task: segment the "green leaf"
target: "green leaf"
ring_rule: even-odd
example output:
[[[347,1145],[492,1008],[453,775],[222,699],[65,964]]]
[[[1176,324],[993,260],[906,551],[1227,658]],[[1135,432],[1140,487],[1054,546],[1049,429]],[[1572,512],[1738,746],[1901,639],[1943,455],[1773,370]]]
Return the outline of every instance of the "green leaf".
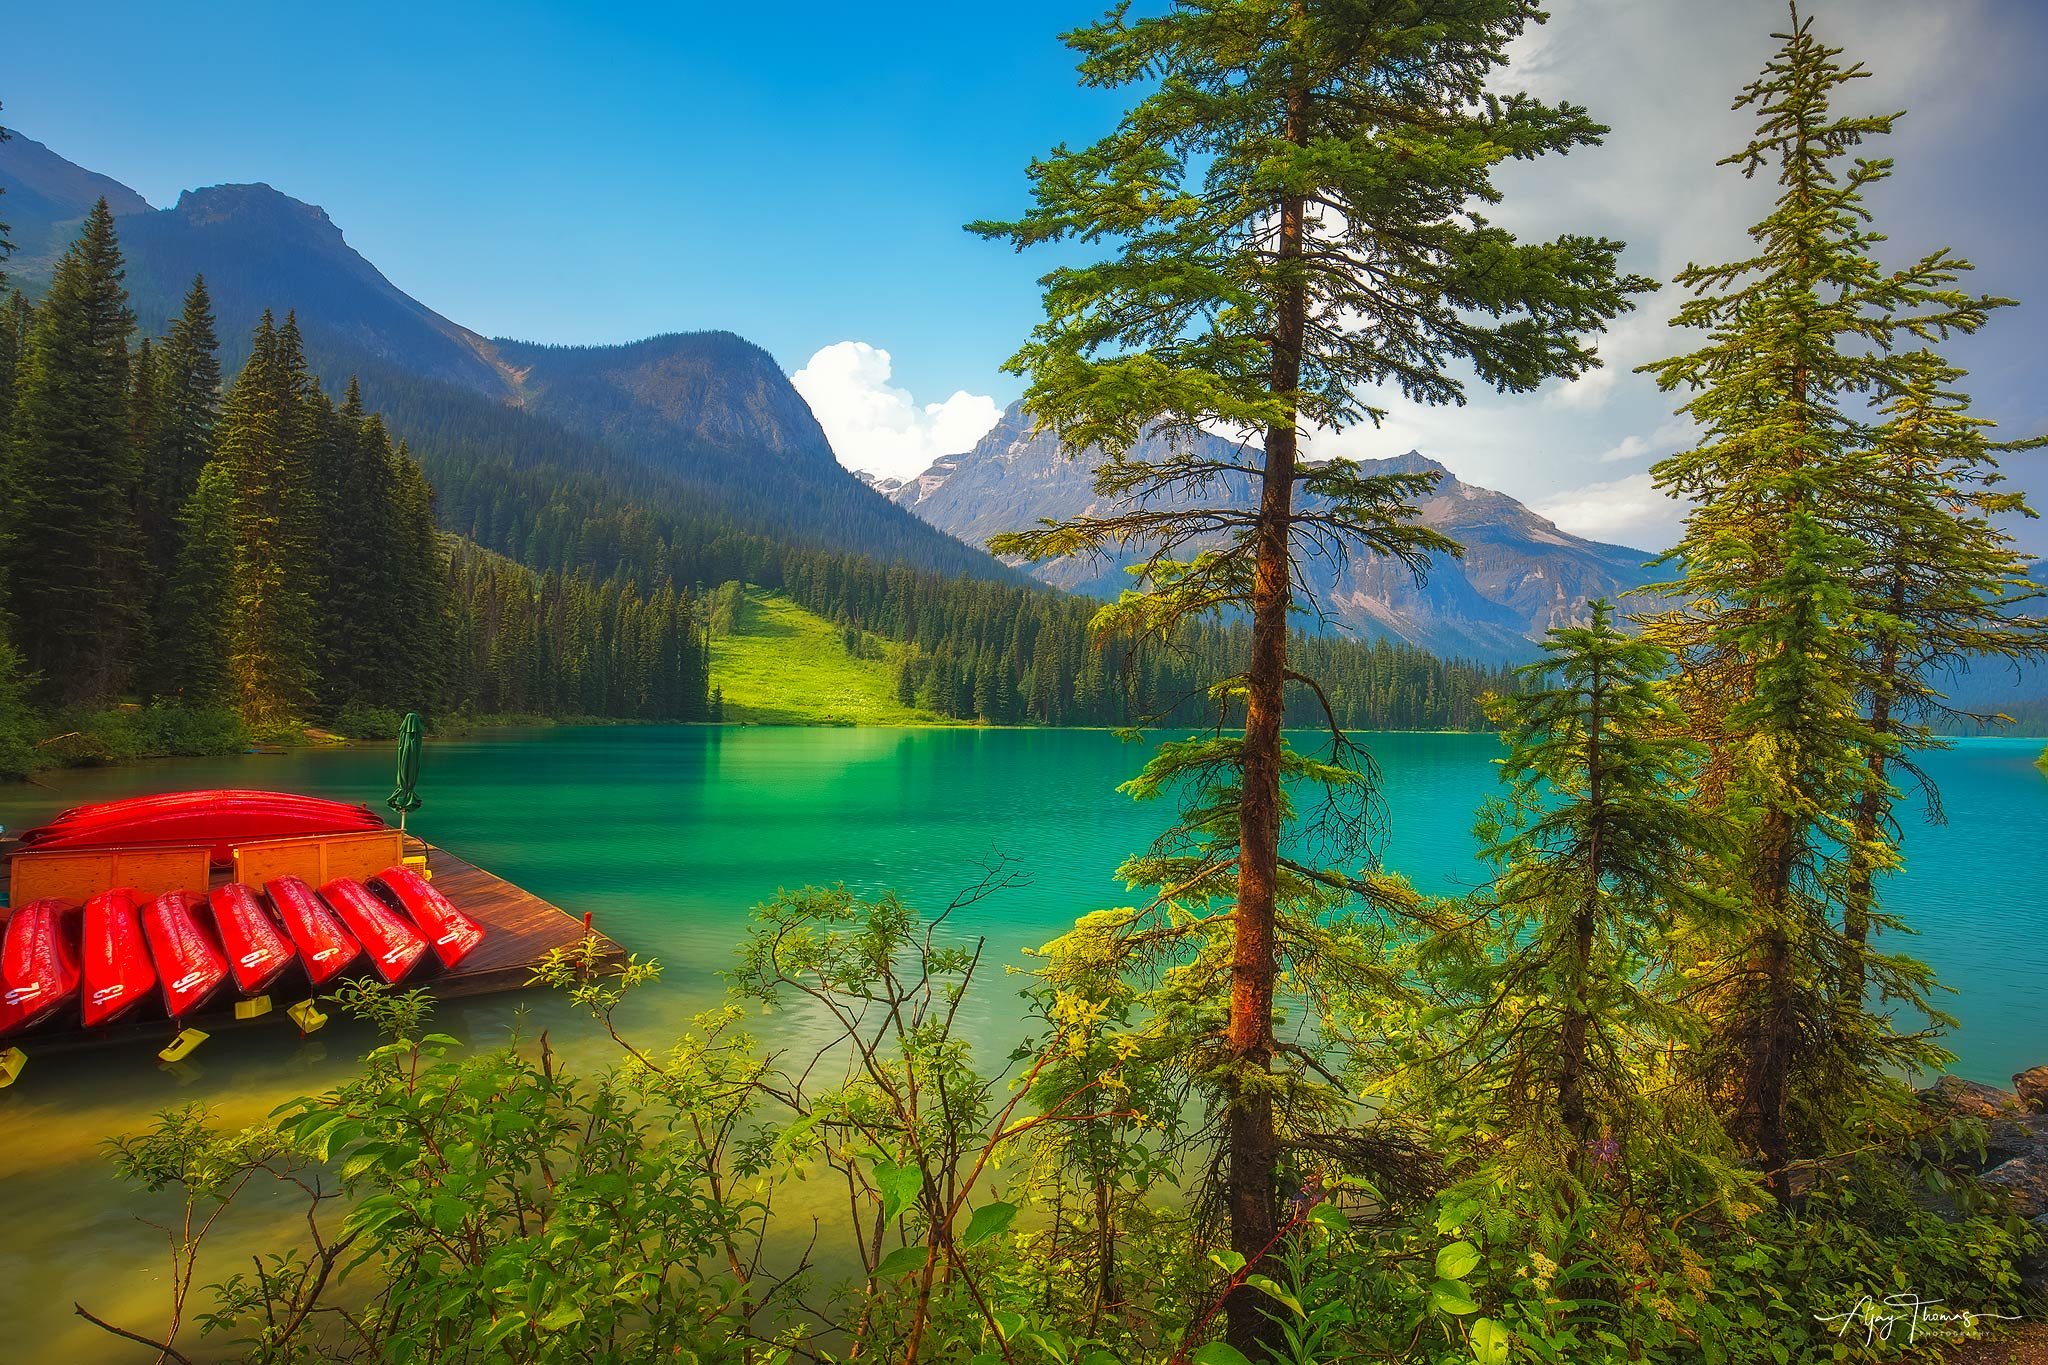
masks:
[[[1188,1358],[1195,1365],[1250,1365],[1249,1359],[1234,1347],[1220,1341],[1211,1341],[1195,1349]]]
[[[883,1200],[885,1221],[893,1222],[916,1198],[923,1188],[922,1171],[914,1165],[899,1165],[880,1161],[875,1168],[876,1183]]]
[[[558,1305],[541,1318],[538,1325],[545,1331],[560,1331],[583,1320],[584,1313],[581,1307],[571,1303],[563,1303]]]
[[[360,1149],[343,1163],[339,1172],[339,1179],[345,1183],[352,1182],[380,1163],[384,1155],[384,1150],[381,1145],[376,1147]]]
[[[1440,1249],[1436,1258],[1436,1273],[1447,1280],[1464,1280],[1482,1259],[1479,1251],[1469,1242],[1461,1240]]]
[[[1478,1365],[1504,1365],[1508,1358],[1512,1339],[1509,1330],[1491,1318],[1481,1317],[1473,1322],[1470,1329],[1470,1342]]]
[[[921,1244],[898,1248],[887,1255],[876,1268],[876,1275],[880,1277],[891,1277],[917,1271],[925,1265],[929,1249]]]
[[[1461,1227],[1477,1213],[1480,1206],[1479,1201],[1472,1199],[1462,1199],[1455,1202],[1444,1205],[1439,1210],[1436,1222],[1439,1232],[1450,1232]]]
[[[527,1322],[526,1315],[515,1309],[497,1319],[485,1335],[481,1344],[487,1348],[497,1345],[508,1336],[522,1328]]]
[[[1001,1232],[1009,1226],[1017,1212],[1017,1205],[1005,1202],[996,1202],[974,1209],[967,1227],[960,1239],[962,1245],[973,1245]]]
[[[1309,1219],[1328,1230],[1334,1232],[1348,1230],[1351,1224],[1348,1216],[1341,1207],[1325,1202],[1313,1208],[1309,1215]]]
[[[1210,1252],[1209,1259],[1223,1269],[1226,1273],[1234,1276],[1243,1269],[1246,1263],[1243,1255],[1233,1250]]]
[[[1295,1296],[1269,1277],[1259,1274],[1253,1274],[1246,1277],[1244,1284],[1262,1293],[1289,1308],[1305,1320],[1307,1316],[1305,1309]]]
[[[999,1332],[1006,1341],[1013,1339],[1024,1326],[1025,1320],[1021,1314],[1005,1310],[997,1310],[992,1315]]]
[[[1476,1312],[1479,1305],[1471,1298],[1468,1288],[1458,1281],[1440,1279],[1432,1286],[1431,1305],[1438,1311],[1455,1316],[1461,1316]]]
[[[435,1229],[444,1234],[452,1234],[459,1230],[468,1212],[468,1207],[461,1199],[448,1195],[435,1195],[428,1202],[428,1214]]]

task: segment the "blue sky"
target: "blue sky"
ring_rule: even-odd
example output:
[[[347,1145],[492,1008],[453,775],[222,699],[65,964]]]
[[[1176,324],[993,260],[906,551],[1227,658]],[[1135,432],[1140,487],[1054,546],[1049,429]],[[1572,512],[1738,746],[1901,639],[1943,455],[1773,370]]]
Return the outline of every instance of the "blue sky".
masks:
[[[33,0],[0,19],[0,95],[8,124],[165,205],[187,186],[258,179],[322,207],[397,285],[483,333],[557,342],[619,341],[661,331],[725,326],[764,344],[794,373],[848,462],[902,474],[970,442],[1019,387],[997,369],[1039,314],[1034,280],[1046,263],[970,237],[958,225],[1022,207],[1026,161],[1058,140],[1085,141],[1114,119],[1116,95],[1078,89],[1056,32],[1093,15],[1083,4],[484,5],[62,4]],[[1902,173],[1879,207],[1904,249],[1951,243],[1980,262],[1982,286],[2032,303],[1963,350],[1986,410],[2014,432],[2048,429],[2048,402],[2037,379],[2048,343],[2048,268],[2036,246],[2048,206],[2042,170],[2048,95],[2034,73],[2048,50],[2048,7],[2029,0],[1821,0],[1822,31],[1874,67],[1867,104],[1915,111],[1891,147]],[[1769,0],[1556,0],[1554,23],[1518,48],[1519,68],[1504,81],[1587,104],[1617,130],[1606,147],[1513,179],[1501,219],[1532,232],[1593,229],[1629,240],[1632,268],[1664,277],[1690,259],[1739,253],[1756,196],[1711,162],[1741,140],[1727,103],[1763,58],[1785,10]],[[1647,490],[1647,465],[1684,437],[1666,420],[1671,402],[1627,368],[1670,350],[1668,289],[1615,335],[1610,369],[1593,381],[1431,413],[1398,406],[1390,428],[1322,438],[1321,449],[1376,456],[1419,446],[1467,478],[1517,494],[1581,533],[1649,545],[1676,519]]]
[[[353,244],[410,294],[483,333],[559,342],[622,341],[661,331],[728,326],[767,346],[791,370],[831,342],[858,338],[889,347],[913,391],[992,390],[992,372],[1038,315],[1033,281],[1043,266],[968,236],[960,224],[1019,205],[1026,160],[1063,132],[1084,136],[1109,125],[1115,104],[1077,86],[1057,36],[1059,10],[947,4],[553,5],[527,3],[76,5],[30,0],[0,19],[0,94],[7,122],[72,160],[124,181],[160,207],[190,186],[257,179],[327,209]]]

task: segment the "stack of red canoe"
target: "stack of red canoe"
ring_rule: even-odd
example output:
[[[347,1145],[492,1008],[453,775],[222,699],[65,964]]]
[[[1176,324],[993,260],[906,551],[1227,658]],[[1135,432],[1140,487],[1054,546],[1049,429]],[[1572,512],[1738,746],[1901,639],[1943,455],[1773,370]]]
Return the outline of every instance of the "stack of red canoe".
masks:
[[[261,839],[356,832],[385,828],[383,820],[366,806],[294,794],[236,790],[214,790],[150,796],[75,808],[21,836],[20,846],[25,852],[151,845],[209,844],[216,865],[228,864],[234,844]]]
[[[67,1003],[79,999],[82,1026],[93,1029],[116,1021],[158,993],[164,1014],[175,1021],[200,1008],[232,980],[236,995],[250,998],[270,990],[296,963],[312,992],[326,988],[359,959],[385,983],[399,983],[430,957],[444,969],[458,964],[484,938],[484,929],[410,868],[401,866],[382,871],[368,884],[342,877],[316,891],[297,877],[277,878],[259,890],[233,882],[210,892],[175,891],[146,902],[132,889],[119,888],[96,895],[82,907],[49,899],[14,909],[0,938],[0,1036],[54,1020]]]

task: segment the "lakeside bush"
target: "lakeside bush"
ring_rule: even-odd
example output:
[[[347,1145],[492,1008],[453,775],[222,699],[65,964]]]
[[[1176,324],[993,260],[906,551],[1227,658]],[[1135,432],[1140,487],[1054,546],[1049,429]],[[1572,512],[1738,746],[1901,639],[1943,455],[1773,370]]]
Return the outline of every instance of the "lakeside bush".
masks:
[[[102,766],[155,758],[216,756],[244,752],[257,738],[232,710],[223,706],[154,702],[144,705],[68,708],[41,714],[24,707],[10,708],[0,695],[0,780],[24,779],[41,769]]]
[[[172,1347],[186,1330],[250,1363],[420,1360],[781,1362],[862,1358],[1041,1365],[1238,1364],[1216,1335],[1218,1305],[1234,1285],[1254,1281],[1276,1300],[1286,1361],[1669,1363],[1938,1359],[1943,1340],[1866,1340],[1855,1304],[1908,1291],[1958,1314],[2022,1312],[2017,1265],[2034,1234],[1943,1166],[1944,1153],[1982,1137],[1972,1120],[1926,1121],[1902,1090],[1868,1096],[1865,1150],[1821,1165],[1799,1202],[1779,1206],[1694,1127],[1646,1128],[1579,1177],[1512,1144],[1512,1114],[1484,1102],[1354,1109],[1316,1142],[1293,1143],[1286,1220],[1273,1254],[1285,1280],[1248,1276],[1217,1219],[1214,1123],[1166,1052],[1135,1044],[1127,1014],[1033,981],[1025,993],[1035,1034],[987,1071],[954,1027],[981,965],[980,947],[891,897],[807,888],[758,908],[726,1002],[659,1047],[620,1032],[618,1006],[660,975],[652,962],[598,972],[593,947],[553,955],[540,974],[590,1013],[621,1049],[618,1064],[585,1077],[563,1067],[544,1035],[471,1050],[428,1028],[428,996],[354,984],[342,1002],[383,1034],[354,1077],[236,1132],[192,1105],[108,1146],[123,1177],[186,1205],[165,1323],[136,1335]],[[251,1267],[208,1282],[196,1259],[218,1212],[271,1181],[299,1192],[306,1218]],[[826,1026],[799,1054],[759,1047],[740,1021],[763,1007]],[[806,1188],[826,1190],[838,1216],[787,1211]],[[1946,1220],[1921,1205],[1929,1187],[1957,1201]],[[1005,882],[999,874],[956,900],[954,910]]]
[[[329,727],[333,732],[351,740],[395,740],[404,719],[404,713],[396,709],[359,703],[343,708]]]

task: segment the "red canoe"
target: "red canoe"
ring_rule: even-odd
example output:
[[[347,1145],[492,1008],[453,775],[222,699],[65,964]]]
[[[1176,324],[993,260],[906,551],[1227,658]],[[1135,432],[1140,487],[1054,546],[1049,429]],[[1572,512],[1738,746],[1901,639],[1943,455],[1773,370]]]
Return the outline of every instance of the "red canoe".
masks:
[[[140,920],[140,893],[131,888],[113,888],[91,898],[83,909],[80,942],[82,965],[82,1024],[89,1029],[109,1024],[144,1000],[157,984],[157,974],[152,964]]]
[[[367,811],[365,806],[300,794],[236,789],[212,789],[142,796],[70,808],[53,819],[46,828],[109,824],[169,811],[196,809],[239,809],[267,807],[329,813],[337,815]]]
[[[161,983],[165,1012],[175,1021],[205,1003],[229,977],[228,961],[200,922],[195,910],[208,902],[204,893],[178,890],[158,897],[141,912],[142,927]]]
[[[413,969],[427,949],[426,939],[412,924],[393,911],[358,880],[341,877],[324,885],[319,892],[362,944],[375,971],[386,984],[396,984]]]
[[[381,888],[400,905],[428,939],[444,967],[453,967],[482,941],[485,931],[476,921],[456,908],[413,869],[402,865],[388,868],[373,878],[372,890]]]
[[[219,936],[240,992],[249,996],[262,994],[297,957],[293,946],[262,906],[254,890],[241,883],[229,883],[213,890],[209,899]]]
[[[362,946],[344,924],[304,881],[292,875],[267,881],[264,890],[292,938],[313,990],[319,990],[362,954]]]
[[[215,863],[228,862],[233,844],[260,839],[384,829],[384,822],[366,806],[288,794],[247,791],[205,791],[146,797],[75,809],[21,836],[20,848],[34,851],[156,844],[209,844]]]
[[[45,898],[14,909],[6,924],[4,942],[0,942],[0,1034],[22,1030],[46,1019],[79,992],[81,977],[75,941],[77,906],[68,902]]]

